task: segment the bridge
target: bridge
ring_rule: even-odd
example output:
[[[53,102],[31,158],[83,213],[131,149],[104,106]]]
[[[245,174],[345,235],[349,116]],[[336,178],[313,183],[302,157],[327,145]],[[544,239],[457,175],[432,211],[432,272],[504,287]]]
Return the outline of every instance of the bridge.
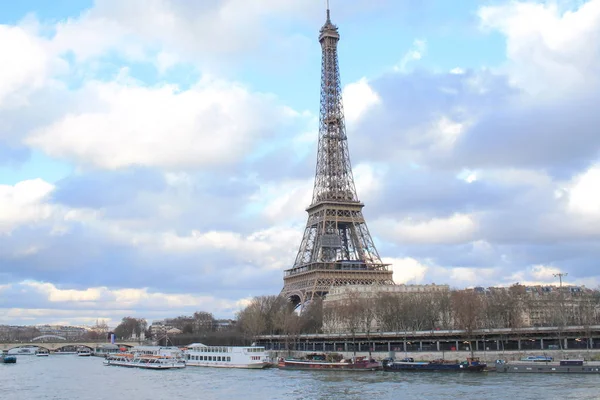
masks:
[[[36,346],[35,347],[45,348],[50,351],[55,351],[67,347],[86,347],[93,350],[98,346],[105,344],[110,344],[105,340],[96,340],[78,341],[68,340],[64,337],[52,335],[44,335],[32,339],[29,341],[19,341],[0,343],[0,350],[7,351],[15,348]],[[142,342],[129,340],[131,341],[115,341],[115,345],[128,348],[142,344]]]

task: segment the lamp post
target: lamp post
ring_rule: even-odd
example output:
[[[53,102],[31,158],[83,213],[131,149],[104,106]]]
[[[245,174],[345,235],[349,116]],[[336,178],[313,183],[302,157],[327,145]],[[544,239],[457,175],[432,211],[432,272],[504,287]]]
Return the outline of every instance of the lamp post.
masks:
[[[562,277],[564,276],[568,276],[568,273],[557,273],[553,274],[554,277],[558,277],[559,279],[559,284],[561,288],[562,286]]]

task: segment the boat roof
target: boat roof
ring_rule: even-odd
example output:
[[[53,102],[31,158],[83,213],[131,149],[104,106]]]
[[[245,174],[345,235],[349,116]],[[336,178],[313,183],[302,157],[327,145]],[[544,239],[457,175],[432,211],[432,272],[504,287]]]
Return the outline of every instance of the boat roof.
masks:
[[[208,346],[202,343],[193,343],[186,346],[187,347],[208,347]]]
[[[135,346],[132,348],[137,349],[178,349],[178,347],[174,346],[161,346],[143,345],[138,345],[140,346]]]
[[[101,344],[97,346],[98,348],[109,349],[117,349],[121,347],[115,344],[105,343],[106,344]]]

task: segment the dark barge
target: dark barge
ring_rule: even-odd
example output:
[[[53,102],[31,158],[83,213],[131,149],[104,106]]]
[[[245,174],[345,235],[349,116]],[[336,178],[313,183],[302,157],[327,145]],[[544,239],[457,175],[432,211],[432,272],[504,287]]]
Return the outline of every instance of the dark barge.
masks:
[[[443,371],[466,372],[482,372],[486,370],[487,364],[482,362],[477,358],[473,357],[461,362],[443,360],[423,361],[415,361],[411,358],[407,358],[397,361],[390,359],[384,360],[383,365],[384,371]]]
[[[497,360],[495,364],[496,368],[496,372],[501,373],[564,373],[587,374],[600,374],[600,363],[585,362],[584,360],[562,360],[559,362],[548,362],[544,363],[538,362],[506,362],[502,360]]]

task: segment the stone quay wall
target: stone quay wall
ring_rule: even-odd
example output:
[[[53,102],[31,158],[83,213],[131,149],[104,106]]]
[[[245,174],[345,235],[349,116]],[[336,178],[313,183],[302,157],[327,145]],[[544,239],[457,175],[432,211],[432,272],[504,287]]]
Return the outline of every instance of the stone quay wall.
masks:
[[[573,359],[580,359],[588,361],[600,361],[600,349],[576,349],[574,350],[550,350],[506,351],[474,351],[473,356],[478,357],[482,361],[493,364],[495,360],[501,359],[507,361],[518,361],[523,357],[541,355],[553,357],[554,360]],[[382,360],[389,357],[400,359],[407,357],[411,357],[417,361],[429,361],[437,359],[453,360],[457,360],[461,361],[472,356],[470,351],[434,351],[420,352],[371,352],[371,357],[377,360]],[[271,350],[268,352],[273,361],[281,357],[301,357],[308,354],[320,353],[312,351],[295,351]],[[369,356],[369,352],[351,352],[337,351],[336,353],[341,354],[346,358],[357,356]]]

